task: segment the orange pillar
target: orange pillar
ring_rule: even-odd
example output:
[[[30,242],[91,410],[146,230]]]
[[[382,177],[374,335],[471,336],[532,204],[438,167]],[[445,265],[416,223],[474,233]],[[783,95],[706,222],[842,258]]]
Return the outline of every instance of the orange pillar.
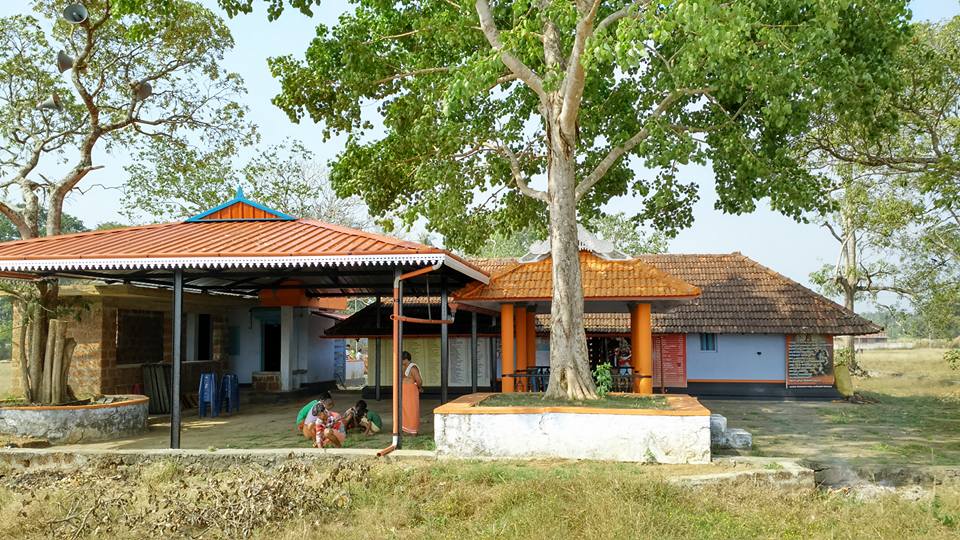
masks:
[[[512,377],[515,368],[514,351],[514,332],[515,328],[514,315],[514,306],[511,304],[501,304],[501,362],[502,382],[501,391],[505,393],[510,393],[514,392],[514,378]]]
[[[651,306],[647,304],[630,304],[631,322],[631,345],[632,351],[631,358],[634,377],[633,389],[636,393],[649,395],[653,393],[653,369],[652,346],[651,315]]]
[[[527,332],[527,311],[526,307],[522,305],[516,306],[514,315],[515,323],[516,353],[516,370],[518,373],[527,369],[527,347],[528,341],[526,336]],[[526,378],[519,378],[515,384],[515,389],[519,391],[527,391]]]
[[[529,368],[536,366],[536,313],[533,309],[528,309],[527,314],[527,349],[526,347],[528,358],[526,365]]]

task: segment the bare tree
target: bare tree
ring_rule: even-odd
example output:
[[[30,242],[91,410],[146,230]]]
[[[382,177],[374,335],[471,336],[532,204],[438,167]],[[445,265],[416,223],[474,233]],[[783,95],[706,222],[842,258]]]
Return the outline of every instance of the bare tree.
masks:
[[[33,8],[46,19],[23,15],[0,19],[0,193],[0,212],[15,225],[22,240],[62,232],[64,201],[88,175],[104,167],[96,162],[100,152],[128,152],[138,138],[172,138],[186,132],[202,132],[206,138],[230,137],[243,111],[233,100],[243,91],[240,79],[221,70],[218,63],[233,41],[227,28],[217,16],[195,3],[178,0],[169,5],[171,19],[158,19],[145,15],[113,17],[111,0],[88,0],[89,18],[81,22],[61,20],[62,1],[38,0]],[[30,327],[19,360],[24,364],[23,385],[27,400],[52,399],[40,395],[42,374],[52,358],[43,351],[48,332],[48,321],[57,312],[58,288],[56,280],[36,281],[36,297],[27,310]],[[61,48],[59,65],[55,60]],[[49,36],[58,44],[52,47]]]

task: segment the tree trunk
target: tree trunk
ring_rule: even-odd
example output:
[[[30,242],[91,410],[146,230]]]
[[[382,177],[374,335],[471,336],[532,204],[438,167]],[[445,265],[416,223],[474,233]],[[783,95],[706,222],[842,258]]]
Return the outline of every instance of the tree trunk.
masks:
[[[40,402],[45,403],[50,403],[52,399],[53,361],[58,322],[56,319],[50,321],[50,327],[47,333],[47,337],[43,361],[40,392]]]
[[[51,321],[51,323],[57,322],[56,326],[51,328],[51,335],[54,342],[54,348],[52,360],[51,393],[50,399],[51,403],[58,404],[63,402],[63,365],[64,343],[65,345],[67,323],[62,321]]]
[[[76,347],[77,343],[74,338],[67,338],[63,349],[61,377],[61,384],[62,394],[60,398],[61,402],[74,400],[75,397],[68,384],[68,375],[72,361],[72,357]]]
[[[17,328],[17,338],[19,357],[21,385],[23,392],[25,402],[32,403],[34,399],[31,387],[29,356],[27,334],[30,315],[28,312],[29,307],[27,302],[21,300],[17,300],[14,305],[16,310],[19,314],[19,325]]]
[[[852,312],[855,307],[855,299],[858,281],[857,258],[857,240],[855,227],[851,216],[843,215],[843,228],[844,242],[843,246],[841,287],[844,293],[844,306]],[[841,345],[839,357],[841,361],[837,363],[838,351],[834,351],[834,372],[837,389],[844,397],[853,397],[854,391],[851,373],[856,370],[854,340],[853,336],[840,336]]]
[[[29,365],[29,379],[24,381],[24,385],[29,385],[29,392],[32,402],[42,402],[41,391],[42,384],[43,364],[44,346],[46,342],[44,333],[45,325],[42,320],[42,309],[37,303],[29,307],[29,319],[28,323],[30,326],[30,343],[27,361]]]
[[[583,322],[584,302],[579,254],[575,192],[575,161],[555,151],[551,153],[548,181],[553,294],[551,311],[550,358],[550,377],[546,397],[577,399],[597,399],[596,387],[589,370],[586,337]]]

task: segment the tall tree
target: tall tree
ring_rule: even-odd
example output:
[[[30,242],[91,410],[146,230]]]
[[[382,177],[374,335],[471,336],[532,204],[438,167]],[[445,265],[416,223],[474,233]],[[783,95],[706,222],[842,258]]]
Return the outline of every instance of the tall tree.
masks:
[[[357,197],[339,198],[331,187],[326,170],[318,161],[315,154],[298,141],[288,140],[280,144],[258,149],[255,140],[243,141],[225,140],[213,145],[196,145],[188,141],[154,140],[144,143],[142,155],[150,157],[127,166],[128,178],[123,188],[123,200],[127,215],[131,220],[180,219],[193,215],[228,200],[240,188],[252,199],[289,214],[357,228],[368,228],[373,224],[362,201]],[[237,156],[243,153],[254,154],[242,164]]]
[[[189,132],[210,139],[234,137],[245,110],[233,101],[242,91],[241,80],[218,67],[225,50],[232,46],[232,37],[223,22],[210,11],[188,0],[168,1],[163,19],[150,13],[114,16],[112,0],[87,0],[89,19],[73,25],[60,18],[64,3],[57,0],[37,0],[32,7],[43,19],[22,15],[0,18],[0,213],[14,225],[21,239],[58,234],[64,231],[63,203],[84,178],[104,166],[97,164],[98,152],[135,151],[134,141],[144,138],[177,138]],[[35,295],[22,295],[21,310],[31,328],[20,340],[23,386],[28,400],[47,399],[39,394],[41,374],[45,369],[42,351],[47,338],[48,320],[56,314],[58,303],[57,281],[37,281]],[[61,76],[55,61],[57,48],[72,59],[72,68]]]
[[[497,227],[516,230],[537,219],[547,222],[552,245],[553,289],[549,396],[576,398],[597,396],[588,370],[576,223],[597,215],[610,197],[629,194],[639,197],[637,217],[670,231],[690,224],[698,186],[676,177],[680,164],[712,162],[721,209],[730,212],[752,212],[758,199],[769,198],[773,207],[793,217],[818,206],[823,180],[809,173],[788,149],[809,127],[811,114],[829,99],[848,116],[866,116],[875,105],[878,92],[892,82],[888,59],[908,34],[904,1],[782,0],[648,2],[642,0],[400,1],[356,0],[333,28],[321,27],[302,60],[287,55],[269,63],[283,90],[274,100],[295,122],[307,115],[324,125],[328,133],[350,133],[348,143],[331,168],[334,185],[340,195],[361,195],[374,214],[392,212],[411,222],[422,216],[454,247],[475,248]],[[286,3],[309,13],[316,0],[268,0],[274,19]],[[219,0],[230,11],[249,11],[255,0]],[[378,103],[383,129],[370,120],[370,102]],[[635,174],[631,166],[640,164],[657,172],[652,178]]]
[[[899,82],[881,96],[873,123],[867,125],[852,117],[843,122],[836,108],[826,107],[817,117],[816,126],[796,148],[806,155],[813,165],[831,170],[836,181],[835,212],[827,217],[826,225],[841,247],[837,266],[819,271],[812,277],[829,292],[842,296],[847,307],[853,309],[858,296],[890,292],[907,301],[919,315],[920,325],[935,334],[954,327],[960,307],[960,106],[960,16],[943,23],[915,23],[912,38],[894,57]],[[852,337],[843,344],[848,365],[856,369]],[[886,130],[871,129],[879,122],[887,126]],[[843,390],[852,394],[852,386]]]

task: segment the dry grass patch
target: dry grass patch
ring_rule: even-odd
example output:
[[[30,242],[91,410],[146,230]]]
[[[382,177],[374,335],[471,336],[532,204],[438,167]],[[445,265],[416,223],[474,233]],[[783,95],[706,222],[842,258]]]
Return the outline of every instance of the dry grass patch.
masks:
[[[844,496],[815,493],[792,493],[746,483],[723,487],[687,488],[667,484],[664,476],[718,470],[717,466],[667,466],[566,462],[394,462],[369,460],[304,462],[295,460],[276,468],[233,464],[214,469],[165,461],[142,467],[106,465],[69,473],[0,473],[0,538],[176,537],[297,539],[302,538],[622,538],[663,536],[669,538],[877,538],[956,538],[960,499],[956,490],[942,488],[935,499],[914,503],[891,497],[862,502]]]

